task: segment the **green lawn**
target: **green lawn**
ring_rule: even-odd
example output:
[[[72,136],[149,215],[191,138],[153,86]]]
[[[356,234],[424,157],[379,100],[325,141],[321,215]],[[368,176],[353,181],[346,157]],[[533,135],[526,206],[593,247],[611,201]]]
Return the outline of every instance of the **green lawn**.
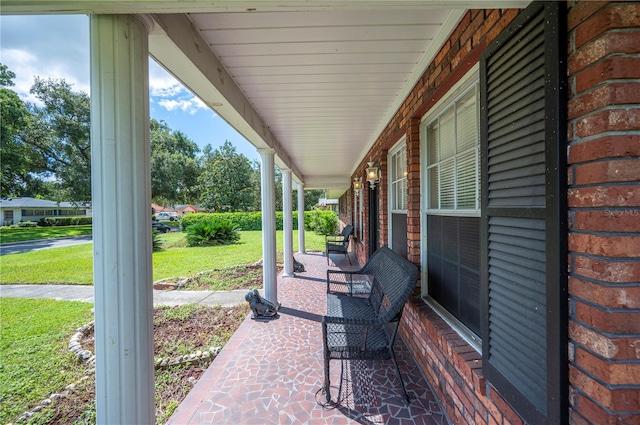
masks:
[[[26,227],[18,228],[3,226],[5,227],[0,227],[0,243],[20,242],[25,241],[43,239],[64,237],[73,236],[88,235],[92,234],[92,225],[79,225],[77,226],[43,227]]]
[[[50,249],[0,256],[0,284],[93,284],[92,257],[92,244],[83,244],[76,246]],[[258,261],[262,256],[262,233],[258,231],[242,231],[239,244],[208,247],[185,247],[183,241],[184,233],[168,233],[161,236],[167,249],[153,254],[153,280],[182,276],[191,276],[201,271]],[[324,236],[309,232],[305,232],[305,245],[307,251],[324,251]],[[282,252],[282,231],[278,231],[276,239],[278,251]],[[294,253],[298,248],[297,231],[293,231]]]
[[[79,379],[82,374],[82,368],[68,367],[76,362],[66,348],[68,341],[75,329],[93,320],[92,309],[93,305],[89,303],[61,301],[42,299],[0,298],[0,318],[2,337],[0,341],[0,423],[4,424],[17,417],[28,407],[32,407],[50,395],[51,389],[59,389]]]

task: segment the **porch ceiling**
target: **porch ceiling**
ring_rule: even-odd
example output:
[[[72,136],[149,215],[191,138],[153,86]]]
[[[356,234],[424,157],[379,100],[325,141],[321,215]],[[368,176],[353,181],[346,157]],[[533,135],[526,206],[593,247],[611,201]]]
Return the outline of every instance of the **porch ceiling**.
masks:
[[[187,1],[181,2],[149,0],[135,2],[105,1],[5,0],[1,13],[133,13],[148,15],[154,21],[149,41],[150,55],[258,148],[273,148],[276,152],[276,165],[293,170],[294,179],[309,188],[328,189],[328,197],[337,197],[349,188],[351,175],[468,7],[523,7],[527,1],[345,1],[307,2],[274,0],[270,1]]]

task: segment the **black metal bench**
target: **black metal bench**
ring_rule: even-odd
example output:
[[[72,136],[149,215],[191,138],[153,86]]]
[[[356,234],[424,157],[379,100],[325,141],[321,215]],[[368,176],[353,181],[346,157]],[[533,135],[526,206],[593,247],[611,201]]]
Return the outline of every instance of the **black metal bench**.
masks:
[[[329,257],[330,253],[338,253],[346,255],[349,261],[349,264],[351,264],[350,258],[348,252],[350,237],[353,231],[353,225],[346,225],[343,229],[341,233],[334,235],[326,235],[325,239],[327,262],[329,265]]]
[[[393,346],[404,305],[415,288],[418,276],[417,267],[388,248],[382,247],[376,251],[366,264],[359,270],[353,271],[327,270],[327,314],[322,321],[324,352],[324,368],[325,380],[324,387],[327,403],[331,403],[329,363],[333,359],[392,359],[401,385],[405,402],[409,401],[393,350]]]

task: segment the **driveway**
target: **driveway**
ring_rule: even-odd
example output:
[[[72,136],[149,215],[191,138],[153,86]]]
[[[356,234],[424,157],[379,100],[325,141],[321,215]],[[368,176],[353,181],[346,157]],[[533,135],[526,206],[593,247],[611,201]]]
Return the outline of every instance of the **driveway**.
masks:
[[[0,255],[12,254],[45,249],[70,246],[92,242],[92,235],[81,235],[83,236],[78,236],[62,238],[48,239],[31,241],[0,244]]]

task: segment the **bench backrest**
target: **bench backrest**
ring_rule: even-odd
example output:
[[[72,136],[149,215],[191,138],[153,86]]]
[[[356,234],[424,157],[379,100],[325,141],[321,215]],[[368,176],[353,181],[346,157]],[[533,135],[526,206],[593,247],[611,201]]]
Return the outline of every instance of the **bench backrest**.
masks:
[[[377,250],[363,267],[359,273],[369,275],[372,279],[372,289],[370,295],[370,301],[378,313],[378,318],[384,322],[391,321],[401,310],[415,288],[418,276],[418,270],[416,266],[387,247],[382,247]]]
[[[345,240],[349,241],[349,237],[353,231],[353,226],[349,224],[344,227],[340,234],[344,239]]]

